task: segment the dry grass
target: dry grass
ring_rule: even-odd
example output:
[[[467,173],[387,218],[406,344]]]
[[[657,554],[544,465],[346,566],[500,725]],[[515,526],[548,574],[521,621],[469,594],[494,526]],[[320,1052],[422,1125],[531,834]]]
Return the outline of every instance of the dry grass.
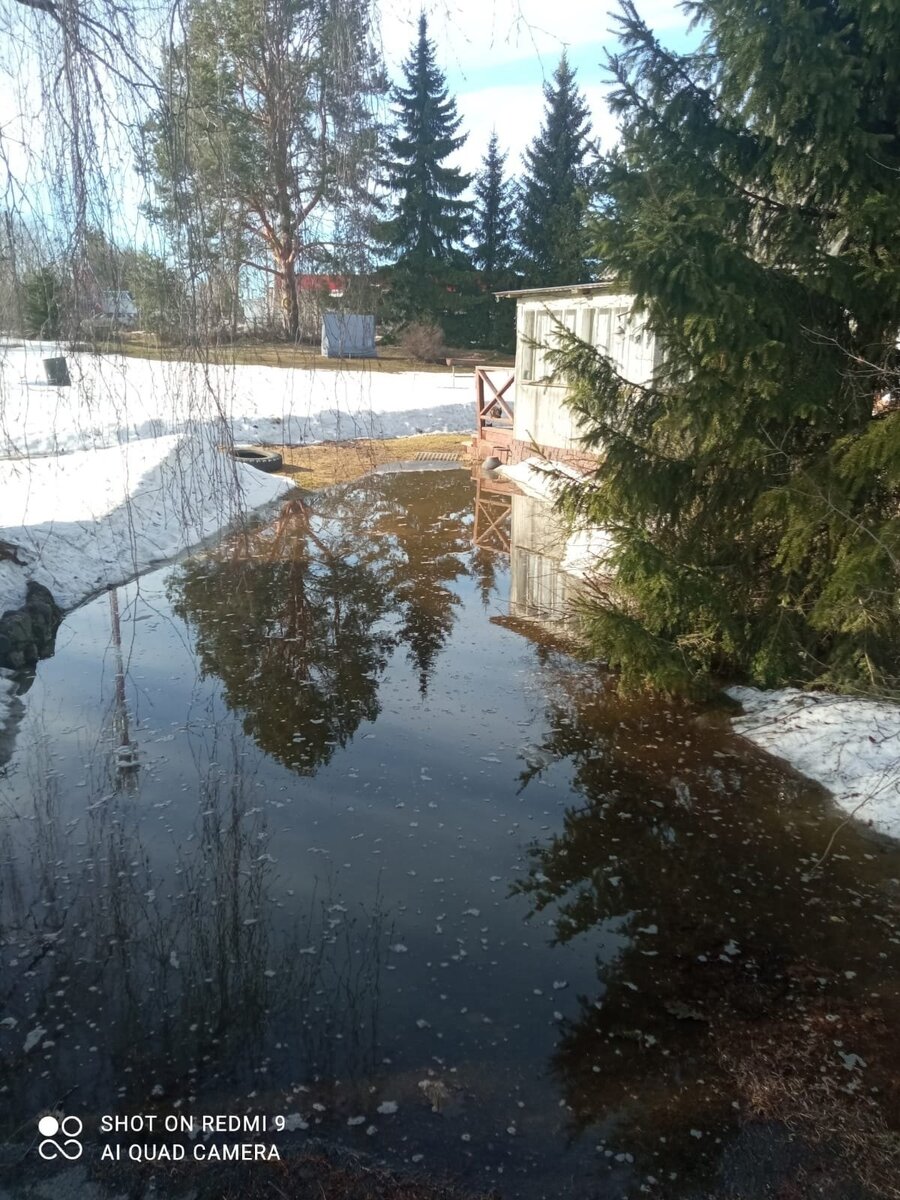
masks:
[[[467,459],[471,436],[459,433],[441,433],[389,439],[361,439],[343,442],[331,442],[299,447],[275,447],[284,457],[284,467],[280,473],[289,476],[298,486],[308,490],[317,490],[360,477],[377,466],[392,462],[411,460],[422,454],[456,454],[462,462]]]
[[[415,361],[400,346],[379,346],[377,359],[336,359],[323,357],[315,346],[297,345],[274,341],[258,342],[249,340],[233,343],[223,343],[206,348],[202,360],[230,365],[262,365],[283,368],[320,369],[332,371],[362,370],[377,373],[397,373],[406,371],[445,372],[449,369],[443,361],[434,363]],[[126,356],[165,361],[180,361],[193,356],[189,347],[160,345],[151,335],[136,334],[124,336],[103,349]],[[500,366],[513,366],[513,356],[488,351],[485,361]],[[464,348],[446,348],[446,357],[468,357],[472,352]]]
[[[780,1122],[809,1145],[822,1147],[831,1164],[822,1170],[839,1186],[842,1175],[849,1191],[859,1184],[867,1195],[885,1200],[900,1200],[900,1134],[896,1127],[896,1094],[900,1086],[892,1069],[895,1031],[881,1013],[853,1005],[829,1013],[809,1010],[789,1021],[761,1023],[759,1028],[750,1027],[738,1040],[720,1039],[721,1062],[734,1079],[746,1108],[755,1117]],[[863,1072],[843,1069],[836,1050],[842,1048],[856,1052],[867,1065]],[[813,1187],[805,1191],[797,1182],[799,1196],[818,1194]],[[888,1123],[887,1114],[893,1117],[894,1128]]]

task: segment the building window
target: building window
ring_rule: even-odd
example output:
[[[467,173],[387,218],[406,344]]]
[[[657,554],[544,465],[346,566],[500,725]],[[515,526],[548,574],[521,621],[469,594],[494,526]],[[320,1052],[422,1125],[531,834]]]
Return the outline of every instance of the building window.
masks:
[[[522,375],[525,382],[540,383],[546,386],[565,386],[566,380],[558,372],[554,377],[554,369],[547,353],[558,345],[557,334],[561,328],[576,333],[577,308],[550,309],[544,308],[526,310],[524,322],[524,339]]]

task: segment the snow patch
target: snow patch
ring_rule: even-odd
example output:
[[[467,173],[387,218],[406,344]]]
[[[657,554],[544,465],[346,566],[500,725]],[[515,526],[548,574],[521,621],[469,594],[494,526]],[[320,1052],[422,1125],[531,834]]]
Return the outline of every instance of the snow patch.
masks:
[[[0,611],[21,607],[28,578],[46,585],[62,608],[70,608],[97,591],[122,582],[212,536],[245,511],[269,502],[293,486],[287,478],[266,475],[219,452],[210,429],[187,435],[156,438],[93,451],[80,451],[64,456],[0,462],[0,486],[4,499],[0,537],[21,547],[24,568],[8,563],[0,579]]]
[[[841,809],[889,836],[900,839],[900,704],[789,689],[766,691],[744,687],[731,687],[726,693],[743,706],[744,712],[732,722],[736,732],[771,753],[789,762],[796,770],[828,789]]]
[[[0,395],[3,417],[0,426],[0,456],[56,454],[187,432],[215,421],[238,442],[301,443],[361,437],[386,438],[428,432],[470,431],[474,414],[468,385],[457,385],[450,372],[383,372],[363,364],[348,370],[170,362],[77,353],[51,343],[33,342],[18,346],[0,344]],[[68,389],[49,386],[44,379],[43,356],[66,355],[73,384]]]

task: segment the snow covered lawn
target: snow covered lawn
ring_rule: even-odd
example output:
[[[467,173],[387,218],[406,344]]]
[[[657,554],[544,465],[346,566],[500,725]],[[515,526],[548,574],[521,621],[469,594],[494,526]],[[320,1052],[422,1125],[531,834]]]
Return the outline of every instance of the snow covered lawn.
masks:
[[[826,787],[842,809],[883,833],[900,839],[900,705],[793,689],[766,691],[734,686],[726,693],[742,705],[745,713],[733,721],[734,730],[757,745],[790,763],[796,770]]]
[[[350,370],[324,370],[243,365],[228,367],[84,354],[67,354],[73,385],[68,388],[51,387],[45,382],[42,358],[67,352],[50,343],[26,343],[20,346],[0,344],[0,457],[106,447],[126,441],[186,432],[200,424],[223,423],[237,441],[296,444],[361,437],[393,437],[425,432],[469,431],[474,425],[474,397],[470,380],[454,380],[449,372],[378,373],[363,365]]]

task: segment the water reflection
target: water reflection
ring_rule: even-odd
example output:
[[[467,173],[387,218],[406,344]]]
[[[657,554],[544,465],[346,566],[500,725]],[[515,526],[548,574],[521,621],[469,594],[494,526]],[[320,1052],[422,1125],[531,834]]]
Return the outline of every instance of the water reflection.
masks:
[[[545,640],[578,634],[574,606],[583,590],[580,579],[572,571],[569,559],[574,545],[564,524],[548,504],[535,496],[523,494],[516,485],[500,477],[479,471],[475,475],[475,512],[473,533],[474,559],[485,573],[486,588],[483,594],[483,604],[487,607],[498,561],[508,559],[510,576],[508,615],[493,617],[497,623]]]
[[[680,1183],[671,1194],[691,1194],[691,1180],[707,1178],[752,1112],[790,1124],[794,1135],[815,1144],[831,1119],[829,1154],[847,1152],[843,1165],[831,1165],[838,1189],[857,1184],[848,1121],[864,1082],[857,1058],[872,1058],[865,1085],[879,1081],[889,1092],[900,1071],[900,1051],[884,1031],[898,1016],[897,938],[884,916],[886,878],[872,845],[850,836],[839,859],[829,865],[826,881],[809,873],[822,837],[803,801],[803,786],[763,759],[740,757],[714,721],[687,728],[669,707],[626,700],[562,664],[547,670],[558,696],[547,717],[553,733],[530,751],[521,786],[534,786],[554,763],[570,763],[575,801],[567,807],[560,831],[530,847],[528,875],[514,889],[530,897],[534,912],[553,916],[553,944],[607,946],[612,935],[621,939],[617,956],[600,955],[595,992],[579,997],[577,1015],[565,1019],[551,1065],[565,1092],[574,1133],[615,1124],[606,1147]],[[796,1094],[804,1072],[830,1083],[829,1100],[804,1112]],[[869,1117],[885,1133],[897,1113],[877,1102]],[[842,1034],[853,1039],[854,1058],[841,1053]],[[861,1017],[862,996],[871,1007]]]
[[[527,495],[513,494],[511,498],[510,577],[509,614],[514,621],[534,622],[552,633],[574,632],[573,608],[581,590],[580,581],[564,568],[567,540],[565,530],[553,510],[546,502]]]
[[[410,483],[415,477],[400,473],[382,476],[377,526],[391,567],[392,606],[399,616],[398,641],[404,645],[418,678],[419,693],[424,697],[438,656],[453,628],[461,600],[451,586],[469,572],[464,558],[470,547],[471,492],[467,476],[458,469],[438,473],[434,485],[424,492],[420,484]]]
[[[189,561],[172,577],[172,605],[196,630],[196,647],[204,672],[222,679],[229,704],[243,715],[245,731],[266,751],[301,773],[314,773],[353,737],[362,722],[374,722],[380,711],[379,682],[393,648],[405,644],[424,696],[437,656],[452,630],[459,599],[449,585],[468,572],[462,554],[468,550],[467,520],[470,506],[468,482],[459,470],[438,473],[425,493],[414,476],[394,474],[332,490],[311,507],[303,498],[287,502],[274,524],[236,538],[205,558]]]
[[[392,636],[383,625],[390,593],[378,546],[366,528],[355,530],[336,525],[317,530],[303,500],[287,504],[275,526],[227,545],[210,557],[189,561],[172,578],[173,609],[192,624],[201,670],[222,680],[229,705],[243,715],[244,730],[265,750],[300,772],[313,773],[351,739],[362,720],[374,721],[378,714],[378,679],[385,666]]]
[[[512,574],[526,550],[557,580],[523,592],[497,551],[473,545],[473,488],[463,473],[379,477],[286,505],[273,525],[246,532],[214,553],[122,589],[118,638],[106,596],[67,619],[57,660],[41,665],[16,756],[0,782],[0,1122],[10,1132],[62,1098],[79,1113],[175,1106],[301,1112],[309,1126],[378,1153],[460,1174],[468,1185],[510,1197],[619,1200],[648,1188],[680,1200],[773,1194],[811,1160],[778,1161],[779,1128],[811,1145],[809,1113],[786,1115],[783,1096],[816,1096],[816,1115],[839,1152],[886,1113],[897,1059],[889,1038],[897,1014],[896,868],[878,846],[847,833],[824,873],[809,874],[826,838],[824,797],[730,736],[717,714],[618,697],[605,677],[554,649],[562,557],[538,511],[510,500]],[[733,1162],[754,1130],[777,1178],[761,1181]],[[124,717],[141,765],[126,789],[117,766]],[[520,613],[514,636],[485,615],[506,609],[510,584]],[[847,1098],[871,1124],[848,1126]]]
[[[0,904],[3,963],[2,1105],[16,1127],[24,1115],[58,1103],[63,1093],[78,1094],[74,1108],[85,1116],[115,1096],[124,1108],[193,1103],[199,1095],[234,1094],[234,1089],[265,1085],[274,1052],[299,1080],[318,1073],[330,1078],[370,1073],[376,1060],[377,1012],[385,921],[380,908],[351,912],[327,887],[285,921],[276,891],[271,827],[243,767],[239,742],[221,745],[198,790],[192,830],[167,861],[146,847],[131,805],[140,792],[101,794],[76,821],[64,819],[59,780],[46,759],[32,757],[34,814],[26,839],[6,831],[2,845],[4,872]]]

